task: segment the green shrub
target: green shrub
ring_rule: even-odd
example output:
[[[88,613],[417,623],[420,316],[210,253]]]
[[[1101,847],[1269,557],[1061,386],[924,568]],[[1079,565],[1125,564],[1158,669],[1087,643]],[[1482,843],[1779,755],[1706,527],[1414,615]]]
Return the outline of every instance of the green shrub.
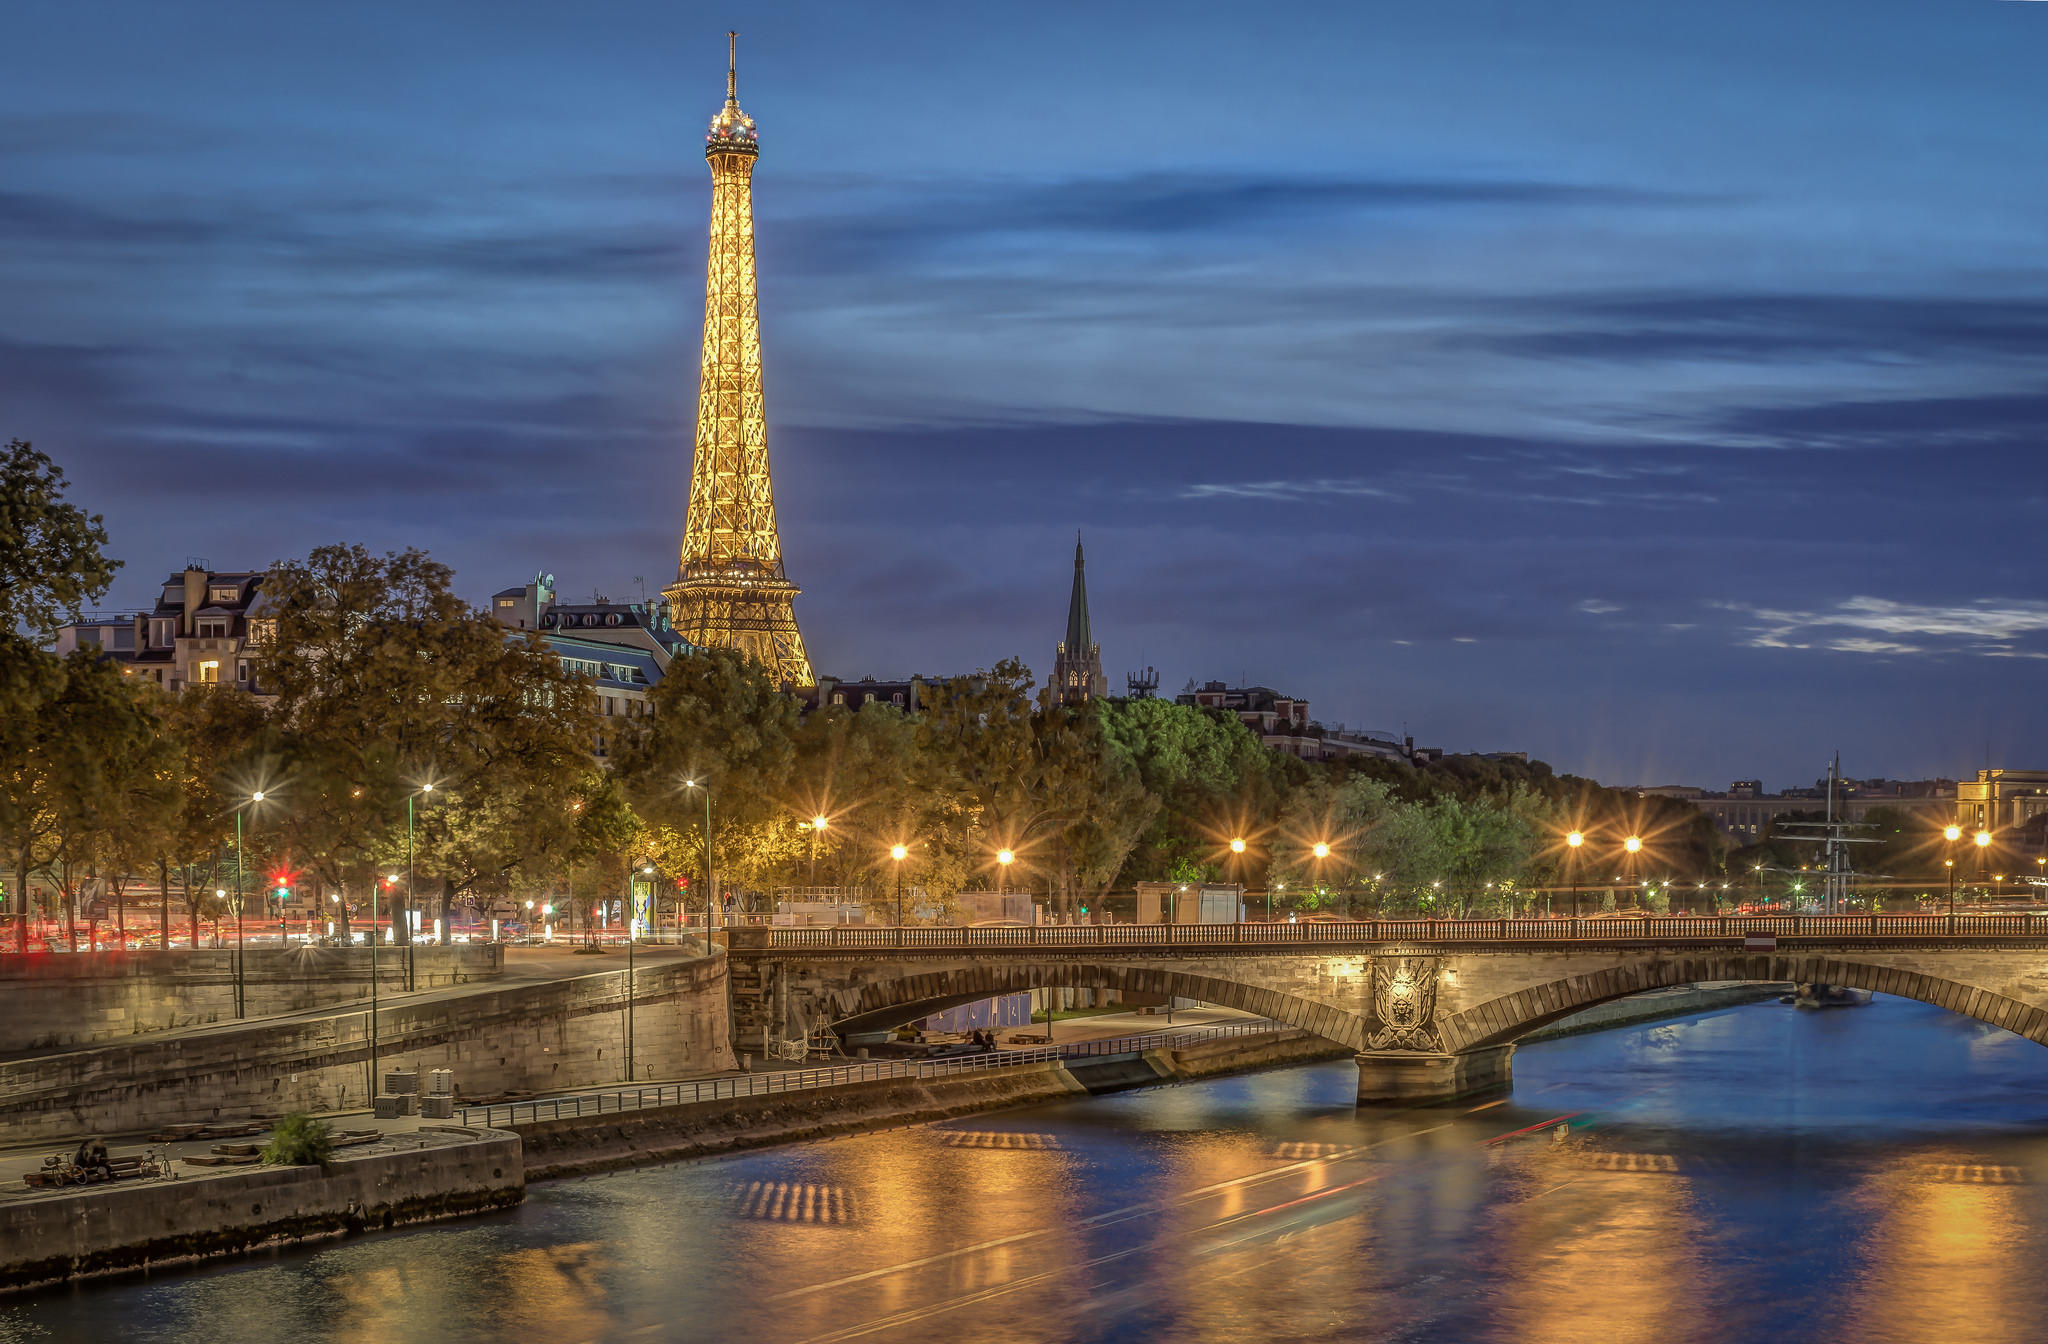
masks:
[[[274,1127],[270,1141],[261,1154],[262,1163],[277,1165],[318,1165],[324,1170],[330,1166],[332,1151],[332,1135],[328,1125],[303,1113],[291,1113],[282,1118]]]

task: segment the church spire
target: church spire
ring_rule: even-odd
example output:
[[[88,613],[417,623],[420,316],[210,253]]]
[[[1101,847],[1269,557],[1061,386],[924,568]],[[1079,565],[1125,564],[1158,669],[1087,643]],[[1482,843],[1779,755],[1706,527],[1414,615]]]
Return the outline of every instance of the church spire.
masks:
[[[1065,640],[1057,646],[1052,683],[1053,694],[1063,704],[1075,704],[1107,694],[1107,679],[1101,668],[1100,650],[1093,640],[1086,593],[1084,552],[1080,536],[1077,532],[1073,580]]]
[[[1080,535],[1077,531],[1074,571],[1067,626],[1066,647],[1074,651],[1085,651],[1092,643],[1086,591],[1083,547]]]

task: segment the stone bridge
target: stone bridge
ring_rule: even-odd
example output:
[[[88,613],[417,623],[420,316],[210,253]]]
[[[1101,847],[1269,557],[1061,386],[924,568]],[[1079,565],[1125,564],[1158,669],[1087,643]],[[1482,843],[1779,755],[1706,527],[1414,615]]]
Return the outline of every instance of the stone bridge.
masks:
[[[978,999],[1048,986],[1169,994],[1250,1011],[1343,1044],[1358,1053],[1360,1102],[1405,1102],[1445,1098],[1510,1083],[1513,1043],[1527,1033],[1593,1005],[1646,990],[1705,981],[1819,982],[1918,999],[2048,1044],[2048,916],[1855,916],[1689,917],[1208,925],[1107,925],[963,928],[734,928],[730,934],[732,1021],[738,1049],[757,1048],[828,1025],[841,1033],[883,1029]]]

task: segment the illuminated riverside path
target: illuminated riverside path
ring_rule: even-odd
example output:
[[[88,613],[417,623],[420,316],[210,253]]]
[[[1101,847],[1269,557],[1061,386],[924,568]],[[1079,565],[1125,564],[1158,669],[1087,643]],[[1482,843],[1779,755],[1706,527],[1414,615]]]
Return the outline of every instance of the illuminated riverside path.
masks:
[[[1223,1005],[1294,1026],[1356,1052],[1358,1102],[1373,1104],[1445,1099],[1510,1082],[1515,1043],[1529,1033],[1594,1005],[1646,990],[1713,981],[1824,983],[1917,999],[2048,1044],[2048,915],[1871,916],[1675,916],[1610,919],[1373,920],[1344,922],[939,928],[734,928],[730,936],[732,1012],[737,1047],[767,1050],[825,1027],[853,1039],[956,1005],[1041,987],[1097,989],[1171,996]]]
[[[2038,1341],[2048,1294],[2048,1052],[2016,1036],[1923,1004],[1883,996],[1867,1009],[1807,1011],[1770,1004],[1524,1047],[1512,1099],[1403,1110],[1356,1109],[1349,1062],[1306,1066],[959,1119],[948,1123],[532,1187],[525,1206],[502,1215],[0,1304],[0,1340],[247,1341],[742,1340],[1080,1341],[1309,1340],[1696,1342],[1839,1339],[1870,1343]]]

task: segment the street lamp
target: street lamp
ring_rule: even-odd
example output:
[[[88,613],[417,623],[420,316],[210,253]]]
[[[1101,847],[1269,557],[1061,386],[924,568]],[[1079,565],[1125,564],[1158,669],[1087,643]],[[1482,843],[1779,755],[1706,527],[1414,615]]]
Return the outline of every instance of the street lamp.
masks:
[[[703,789],[705,797],[705,821],[704,825],[706,926],[707,952],[712,912],[718,903],[715,882],[712,852],[711,792],[707,782],[701,782],[693,778],[684,780],[685,789]]]
[[[235,808],[236,877],[235,898],[236,930],[237,938],[234,961],[236,1018],[246,1017],[246,999],[243,922],[244,890],[243,813],[245,807],[251,809],[265,801],[266,793],[262,790],[254,790],[246,803]]]
[[[1009,867],[1015,860],[1014,852],[1006,847],[997,852],[996,858],[1001,876],[999,882],[999,894],[1007,894],[1007,874]]]
[[[907,858],[908,848],[899,842],[890,848],[889,854],[895,866],[896,912],[897,942],[900,947],[903,943],[902,862]]]
[[[406,951],[406,987],[409,991],[415,987],[416,975],[413,934],[410,925],[415,904],[414,879],[414,803],[416,798],[434,791],[434,783],[427,782],[406,796],[407,818],[407,844],[406,899],[402,919]]]
[[[1628,875],[1632,878],[1636,876],[1635,857],[1643,847],[1640,837],[1631,834],[1624,841],[1624,849],[1630,857],[1628,865]]]
[[[1585,835],[1580,830],[1573,830],[1564,838],[1568,848],[1567,865],[1570,872],[1572,885],[1572,896],[1571,915],[1575,920],[1578,916],[1579,893],[1578,878],[1578,852],[1585,842]]]

